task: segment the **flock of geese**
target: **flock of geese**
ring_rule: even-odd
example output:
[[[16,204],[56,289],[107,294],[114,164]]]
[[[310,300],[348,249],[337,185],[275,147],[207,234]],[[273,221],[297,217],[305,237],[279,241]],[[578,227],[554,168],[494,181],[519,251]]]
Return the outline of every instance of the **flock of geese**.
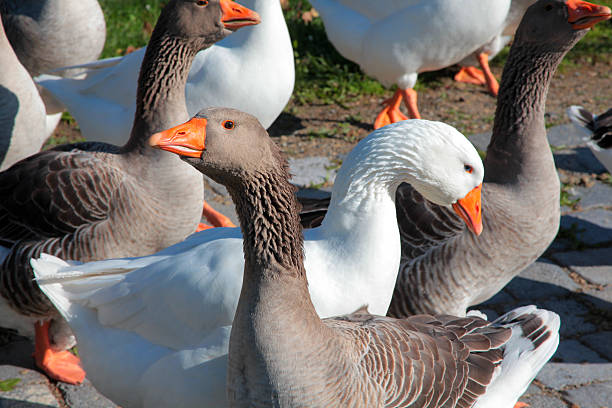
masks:
[[[278,0],[251,0],[246,8],[230,0],[170,0],[160,15],[147,48],[122,57],[97,61],[105,39],[104,19],[96,0],[51,0],[36,2],[0,0],[3,28],[0,32],[0,261],[0,325],[35,338],[35,361],[51,378],[76,384],[88,377],[99,391],[122,407],[269,406],[304,407],[512,407],[558,346],[560,321],[556,313],[524,305],[492,321],[468,308],[489,298],[546,250],[560,226],[559,182],[545,132],[544,107],[549,84],[562,58],[595,23],[611,18],[611,9],[578,0],[383,0],[312,0],[337,50],[385,84],[399,87],[375,120],[375,131],[357,144],[344,161],[334,183],[331,199],[299,204],[284,155],[264,130],[277,118],[291,96],[294,81],[293,50]],[[418,73],[456,64],[466,65],[459,78],[486,85],[498,98],[493,134],[484,163],[468,140],[450,125],[420,119],[414,87]],[[236,207],[241,228],[213,228],[196,233],[204,205],[202,173],[227,187]],[[66,108],[76,118],[87,141],[38,152]],[[595,135],[593,143],[603,151],[612,144],[612,112],[595,116],[578,107],[570,108],[571,118]],[[499,86],[486,62],[516,34]],[[214,210],[206,213],[215,227],[232,225]],[[59,28],[59,20],[70,20],[70,32]],[[403,99],[412,120],[399,111]],[[78,357],[67,351],[78,342]],[[469,66],[477,60],[483,71]],[[73,40],[83,38],[82,50]]]

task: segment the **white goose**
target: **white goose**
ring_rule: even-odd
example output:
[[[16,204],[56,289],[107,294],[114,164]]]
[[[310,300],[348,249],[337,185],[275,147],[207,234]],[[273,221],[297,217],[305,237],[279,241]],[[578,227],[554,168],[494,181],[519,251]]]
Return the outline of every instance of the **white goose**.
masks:
[[[458,63],[463,67],[454,77],[456,81],[472,83],[480,85],[487,85],[492,94],[497,96],[499,85],[489,67],[488,61],[495,57],[510,41],[517,29],[520,22],[528,7],[537,0],[512,0],[507,16],[503,23],[501,32],[490,41],[482,46],[472,54]],[[482,71],[473,66],[478,64],[482,67]]]
[[[262,23],[257,27],[248,28],[219,42],[209,49],[198,54],[191,68],[186,87],[186,98],[188,113],[193,115],[206,106],[228,106],[248,112],[256,116],[265,127],[269,127],[284,108],[292,94],[294,83],[294,71],[293,50],[284,17],[278,0],[245,0],[244,4],[261,15]],[[113,58],[83,65],[90,68],[90,72],[84,80],[67,79],[46,75],[37,78],[37,83],[45,88],[64,104],[79,124],[84,137],[89,140],[102,141],[115,144],[123,144],[128,138],[135,110],[136,90],[138,72],[145,52],[143,48],[123,57]]]
[[[240,292],[244,264],[240,228],[218,228],[195,234],[186,240],[149,257],[101,261],[65,268],[66,263],[56,258],[45,257],[32,263],[41,287],[72,327],[79,342],[79,354],[92,382],[101,392],[123,406],[144,406],[146,401],[180,401],[184,406],[209,404],[214,407],[224,396],[225,363],[229,330],[221,327],[232,323]],[[466,197],[453,206],[477,233],[480,229],[479,196],[483,173],[481,161],[471,144],[452,127],[437,122],[407,121],[376,131],[359,143],[346,159],[336,179],[329,211],[321,227],[305,231],[305,263],[313,302],[318,313],[323,317],[352,312],[365,304],[373,311],[384,315],[391,299],[400,259],[400,245],[394,205],[395,189],[404,179],[431,200],[449,206],[460,197]],[[170,139],[174,134],[201,135],[195,128],[205,116],[209,123],[225,123],[226,109],[209,110],[185,124],[158,135],[157,145],[175,152],[190,155],[195,144],[184,140]],[[249,129],[244,114],[229,110],[230,120],[237,124],[236,129]],[[245,153],[240,142],[236,142],[237,157]],[[177,383],[167,387],[169,376]],[[189,387],[194,381],[203,386]]]
[[[376,2],[337,0],[312,0],[313,6],[318,10],[325,25],[328,37],[332,43],[343,56],[359,64],[366,73],[373,76],[387,86],[397,84],[399,88],[392,98],[385,102],[385,107],[375,120],[375,128],[408,118],[398,110],[403,98],[411,118],[420,118],[417,106],[417,95],[413,88],[420,72],[437,70],[457,63],[500,34],[510,6],[510,0],[493,0],[484,2],[477,0],[467,0],[459,2],[451,0],[384,0]]]

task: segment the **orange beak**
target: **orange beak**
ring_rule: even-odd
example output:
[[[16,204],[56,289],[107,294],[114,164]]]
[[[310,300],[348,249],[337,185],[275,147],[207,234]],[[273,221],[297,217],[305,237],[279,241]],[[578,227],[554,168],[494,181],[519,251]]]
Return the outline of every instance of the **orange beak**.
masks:
[[[609,19],[612,15],[611,9],[608,7],[594,4],[579,0],[567,0],[566,4],[569,11],[569,16],[568,21],[572,26],[573,29],[577,30],[590,28],[600,21]]]
[[[481,199],[481,195],[482,183],[467,194],[465,197],[452,204],[454,210],[464,221],[472,232],[477,235],[481,234],[483,228],[482,224]]]
[[[220,4],[222,12],[222,16],[221,20],[226,29],[235,30],[245,26],[259,24],[261,20],[259,15],[255,12],[231,0],[220,0]]]
[[[150,146],[171,152],[183,156],[200,158],[205,148],[206,129],[207,119],[195,117],[185,123],[164,131],[157,133],[150,137],[149,142]]]

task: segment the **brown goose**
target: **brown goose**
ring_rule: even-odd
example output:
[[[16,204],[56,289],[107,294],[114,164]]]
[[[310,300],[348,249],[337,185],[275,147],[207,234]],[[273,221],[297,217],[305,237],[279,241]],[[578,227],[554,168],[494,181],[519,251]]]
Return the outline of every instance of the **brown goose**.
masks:
[[[231,406],[377,407],[392,406],[469,407],[479,398],[481,407],[511,407],[541,367],[554,352],[558,343],[559,318],[556,314],[530,306],[513,311],[493,323],[477,318],[434,317],[424,315],[402,320],[369,315],[365,310],[347,316],[320,320],[310,299],[303,259],[303,240],[294,188],[289,182],[288,164],[277,147],[254,117],[243,115],[240,122],[233,122],[233,110],[227,110],[229,119],[219,121],[228,131],[205,133],[165,141],[164,148],[172,149],[203,173],[226,186],[236,206],[244,239],[244,268],[242,289],[230,338],[228,370],[228,395]]]
[[[62,146],[24,159],[0,174],[0,241],[10,249],[0,268],[0,287],[1,301],[15,310],[1,313],[3,325],[27,316],[31,322],[56,316],[56,312],[32,280],[29,259],[44,251],[69,259],[87,261],[118,257],[146,255],[176,243],[195,231],[202,209],[203,188],[201,175],[171,153],[149,148],[147,141],[150,135],[188,119],[184,95],[184,87],[192,60],[197,53],[241,27],[258,23],[259,15],[230,0],[171,0],[163,10],[154,31],[144,59],[139,78],[137,109],[129,142],[122,147],[99,143],[84,143]],[[53,377],[68,382],[79,382],[85,374],[75,364],[76,360],[69,352],[54,353],[48,348],[47,323],[36,326],[36,362]],[[58,344],[62,339],[55,338],[55,348],[64,349],[67,344]]]
[[[502,77],[492,137],[484,162],[485,172],[483,187],[483,233],[478,237],[464,229],[460,219],[444,209],[425,202],[410,186],[401,185],[396,196],[397,212],[402,240],[402,260],[389,315],[399,317],[417,313],[447,313],[463,316],[468,306],[480,303],[494,295],[516,275],[540,256],[556,236],[560,220],[559,181],[547,138],[544,123],[545,102],[549,84],[562,58],[595,23],[610,18],[610,9],[578,0],[540,0],[528,9],[518,29]]]

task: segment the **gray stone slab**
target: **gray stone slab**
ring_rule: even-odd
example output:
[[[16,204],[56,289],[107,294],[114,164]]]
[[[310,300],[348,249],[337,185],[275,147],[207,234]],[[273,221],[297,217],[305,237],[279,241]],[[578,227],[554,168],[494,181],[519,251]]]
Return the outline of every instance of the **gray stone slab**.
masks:
[[[552,127],[547,130],[547,136],[550,144],[557,147],[566,146],[570,147],[575,146],[586,145],[585,134],[577,129],[571,124],[565,124],[561,125]]]
[[[612,284],[612,248],[600,248],[580,251],[556,253],[552,255],[555,260],[570,268],[592,283],[603,285]]]
[[[612,211],[601,209],[591,210],[564,215],[561,218],[561,228],[575,233],[575,237],[578,241],[588,245],[594,245],[612,241]]]
[[[556,312],[560,317],[561,322],[560,333],[562,337],[567,337],[579,335],[586,333],[592,333],[596,331],[597,327],[587,319],[589,312],[585,306],[573,299],[560,299],[562,300],[532,301],[524,301],[520,304],[535,304],[539,307]]]
[[[605,363],[611,361],[604,359],[597,353],[576,340],[572,339],[566,339],[561,341],[555,354],[553,355],[552,360],[556,362],[577,363]]]
[[[612,381],[612,363],[593,364],[560,363],[548,362],[538,374],[536,378],[543,384],[548,387],[557,390],[565,389],[569,386],[575,386],[589,384],[595,381],[601,382]]]
[[[14,366],[1,365],[0,368],[0,381],[11,379],[19,379],[20,381],[11,390],[0,392],[0,408],[11,408],[60,407],[59,403],[49,388],[49,383],[45,376],[35,371]]]
[[[88,407],[89,408],[114,408],[119,407],[99,393],[93,386],[90,381],[86,379],[82,384],[77,386],[61,383],[57,386],[60,391],[67,405],[72,408]]]
[[[594,173],[599,174],[606,171],[605,167],[597,160],[588,147],[574,147],[565,149],[554,151],[553,154],[556,168],[570,171],[584,173]]]
[[[541,394],[526,395],[522,396],[519,400],[521,402],[528,403],[530,407],[535,408],[559,408],[567,406],[562,400],[558,398],[551,395],[540,393]]]
[[[518,299],[524,300],[541,299],[549,299],[552,297],[559,297],[568,295],[572,291],[578,289],[579,285],[574,282],[562,268],[548,260],[541,258],[533,264],[520,273],[518,277],[512,280],[505,288],[509,293]]]
[[[478,149],[482,151],[486,152],[489,143],[491,138],[491,131],[470,135],[468,137],[469,141]]]
[[[583,299],[591,303],[598,309],[606,311],[608,313],[612,313],[612,285],[609,285],[602,289],[588,289],[581,295]]]
[[[562,392],[566,399],[573,404],[581,408],[591,408],[612,407],[612,383],[607,382],[603,383],[592,384],[574,389],[569,389]]]
[[[337,170],[338,169],[330,169],[333,165],[331,161],[326,157],[309,157],[305,158],[293,158],[289,159],[289,163],[292,176],[291,182],[301,187],[307,187],[324,183],[327,181],[333,184]]]
[[[504,304],[511,304],[515,302],[514,298],[504,291],[500,291],[491,298],[477,306],[473,307],[473,309],[480,310],[485,309],[489,306],[492,306]]]
[[[612,331],[603,331],[601,332],[595,333],[588,335],[582,337],[581,340],[591,348],[608,360],[612,361]]]
[[[581,198],[578,204],[583,210],[600,207],[612,207],[612,186],[606,183],[597,181],[590,187],[572,186],[568,192],[572,195],[572,199]],[[566,210],[570,209],[567,207],[562,207]]]

